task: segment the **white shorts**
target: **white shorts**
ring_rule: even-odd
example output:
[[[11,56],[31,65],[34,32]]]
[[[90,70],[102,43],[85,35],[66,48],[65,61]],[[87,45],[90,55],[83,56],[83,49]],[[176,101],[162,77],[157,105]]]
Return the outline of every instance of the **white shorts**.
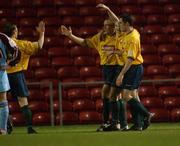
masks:
[[[9,90],[10,88],[9,82],[7,74],[7,72],[3,70],[0,70],[0,92],[5,92]]]

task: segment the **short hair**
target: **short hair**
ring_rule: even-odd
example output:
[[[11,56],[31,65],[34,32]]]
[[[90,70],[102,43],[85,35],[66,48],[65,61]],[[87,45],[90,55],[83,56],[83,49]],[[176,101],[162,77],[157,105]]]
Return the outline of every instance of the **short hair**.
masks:
[[[16,25],[14,24],[8,23],[4,25],[3,30],[3,34],[4,32],[7,36],[12,37],[13,33],[14,29],[15,31]]]
[[[129,14],[125,13],[123,14],[119,17],[123,19],[121,20],[126,23],[127,21],[131,27],[133,24],[133,17]]]

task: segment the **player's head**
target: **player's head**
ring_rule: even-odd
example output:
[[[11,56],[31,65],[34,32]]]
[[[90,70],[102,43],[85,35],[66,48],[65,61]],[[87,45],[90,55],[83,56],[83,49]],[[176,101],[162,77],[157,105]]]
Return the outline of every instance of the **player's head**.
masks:
[[[15,24],[11,24],[9,23],[5,25],[3,29],[3,31],[7,36],[17,38],[18,34],[18,30],[16,25]]]
[[[115,25],[114,25],[113,21],[109,20],[111,19],[106,19],[104,22],[104,24],[103,29],[106,34],[114,34],[115,29]]]
[[[123,31],[124,32],[128,30],[128,28],[132,26],[133,24],[133,19],[131,15],[127,14],[123,14],[120,16],[119,23],[118,21],[121,31]]]

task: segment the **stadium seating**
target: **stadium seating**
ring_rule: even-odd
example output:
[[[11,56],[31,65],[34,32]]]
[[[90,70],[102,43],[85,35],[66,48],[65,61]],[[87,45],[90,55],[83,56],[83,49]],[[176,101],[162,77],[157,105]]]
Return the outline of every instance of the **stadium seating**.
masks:
[[[153,122],[165,122],[169,121],[170,117],[170,115],[169,111],[163,108],[153,108],[149,110],[151,111],[150,112],[155,114],[152,119]]]
[[[73,110],[76,111],[80,111],[93,110],[91,111],[95,110],[95,106],[94,101],[87,99],[78,99],[74,101],[73,102]]]
[[[82,124],[89,123],[100,123],[102,120],[101,114],[97,112],[89,111],[85,111],[87,112],[80,112],[79,117],[79,119],[80,123],[84,123]]]
[[[33,124],[36,125],[50,125],[50,113],[48,112],[37,112],[39,113],[35,113],[33,116]]]
[[[8,103],[9,105],[9,109],[12,113],[16,112],[20,112],[20,107],[17,101],[12,101]]]
[[[68,111],[72,111],[73,108],[71,107],[73,107],[71,102],[69,101],[63,100],[62,103],[62,110],[63,112]],[[54,109],[55,112],[59,112],[59,100],[55,100],[53,105]]]
[[[87,99],[89,98],[90,100],[90,94],[88,90],[84,88],[76,88],[72,89],[69,89],[67,93],[69,99],[72,100],[84,98]]]
[[[46,102],[38,101],[31,101],[30,103],[29,101],[29,106],[32,111],[32,112],[36,113],[37,112],[45,112],[49,111],[49,106]]]
[[[103,103],[102,99],[97,99],[95,103],[96,109],[96,111],[102,112],[103,107]]]
[[[163,108],[164,104],[163,105],[163,100],[161,98],[155,97],[145,97],[147,98],[143,98],[141,101],[144,105],[145,107],[150,108]]]
[[[78,113],[72,112],[63,112],[63,118],[62,116],[63,120],[63,124],[77,124],[79,121]],[[61,118],[60,114],[57,114],[56,119],[56,124],[58,124],[59,126],[60,122],[60,116]]]
[[[171,112],[171,120],[174,122],[179,122],[180,118],[180,108],[174,108]]]
[[[180,98],[178,97],[166,97],[164,100],[164,104],[166,108],[171,108],[169,109],[175,108],[179,108],[180,106]]]
[[[23,113],[14,113],[13,112],[12,117],[13,124],[18,126],[23,125],[25,124],[25,120],[23,115],[21,114]]]

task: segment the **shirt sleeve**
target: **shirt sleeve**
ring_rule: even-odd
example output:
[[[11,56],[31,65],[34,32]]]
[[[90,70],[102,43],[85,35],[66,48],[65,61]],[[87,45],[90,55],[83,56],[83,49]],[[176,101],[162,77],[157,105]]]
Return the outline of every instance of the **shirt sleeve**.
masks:
[[[86,37],[85,42],[87,46],[87,47],[92,48],[96,48],[97,50],[99,39],[99,34],[94,35],[93,37],[87,38]]]
[[[29,55],[33,55],[38,52],[39,46],[38,42],[32,42],[24,40],[15,40],[16,43],[20,50],[24,52],[25,54]]]
[[[129,43],[129,47],[127,55],[128,59],[129,58],[135,59],[137,56],[139,49],[139,48],[138,44],[136,40],[133,40],[135,41],[132,41]]]

